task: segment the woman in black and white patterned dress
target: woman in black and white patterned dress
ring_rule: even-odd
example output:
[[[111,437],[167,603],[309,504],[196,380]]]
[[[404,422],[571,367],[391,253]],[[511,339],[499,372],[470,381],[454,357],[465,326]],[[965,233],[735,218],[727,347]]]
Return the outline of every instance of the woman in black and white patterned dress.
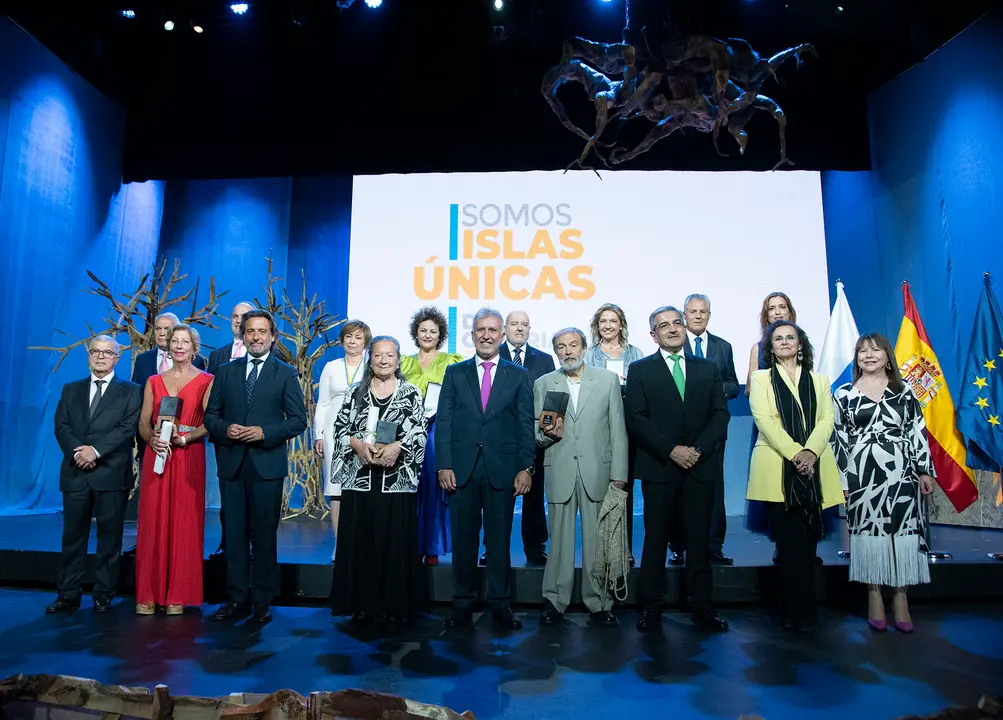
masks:
[[[921,494],[932,493],[934,481],[928,438],[921,406],[901,376],[888,340],[878,333],[862,335],[856,343],[853,382],[840,387],[834,392],[835,418],[835,451],[848,501],[847,513],[850,536],[850,580],[869,584],[868,624],[877,632],[887,629],[881,587],[894,587],[893,608],[896,629],[906,633],[913,630],[906,594],[906,586],[930,582],[924,520],[921,509]]]
[[[341,526],[336,549],[330,601],[333,615],[353,614],[356,622],[365,622],[380,614],[396,625],[423,608],[425,581],[418,551],[417,494],[426,441],[425,414],[420,390],[402,378],[399,342],[390,336],[372,338],[364,374],[339,410],[334,426],[335,451],[340,459],[338,482],[342,490]],[[391,431],[396,440],[379,446],[376,442],[378,432]]]

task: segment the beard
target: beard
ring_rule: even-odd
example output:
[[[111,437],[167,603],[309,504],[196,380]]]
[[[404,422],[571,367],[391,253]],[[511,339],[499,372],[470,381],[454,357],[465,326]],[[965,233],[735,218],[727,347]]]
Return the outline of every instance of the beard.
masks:
[[[569,358],[561,360],[562,369],[568,372],[576,372],[580,370],[583,365],[583,360],[582,356],[577,358]]]

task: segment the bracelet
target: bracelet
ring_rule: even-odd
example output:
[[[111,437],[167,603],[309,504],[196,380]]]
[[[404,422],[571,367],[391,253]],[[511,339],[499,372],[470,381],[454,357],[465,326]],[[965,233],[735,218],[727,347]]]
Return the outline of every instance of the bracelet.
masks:
[[[182,448],[186,447],[187,443],[187,435],[181,435],[180,438],[180,444]]]

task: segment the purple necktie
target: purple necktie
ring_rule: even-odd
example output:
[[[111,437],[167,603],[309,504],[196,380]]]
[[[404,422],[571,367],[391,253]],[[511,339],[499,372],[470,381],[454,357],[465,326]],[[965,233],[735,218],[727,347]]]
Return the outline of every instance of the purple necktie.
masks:
[[[485,411],[489,400],[492,382],[491,379],[491,370],[494,366],[495,363],[491,362],[485,362],[482,364],[483,370],[483,376],[481,384],[481,391],[482,411]]]

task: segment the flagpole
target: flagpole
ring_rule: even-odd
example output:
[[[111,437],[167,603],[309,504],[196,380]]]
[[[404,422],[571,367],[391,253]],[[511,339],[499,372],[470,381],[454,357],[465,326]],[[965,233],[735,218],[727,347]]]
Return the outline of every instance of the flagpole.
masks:
[[[932,527],[930,522],[929,509],[929,495],[922,495],[921,500],[923,507],[924,520],[926,528],[926,540],[928,551],[928,555],[929,559],[934,561],[941,560],[949,560],[953,559],[953,554],[946,552],[937,552],[933,550],[932,535]]]

